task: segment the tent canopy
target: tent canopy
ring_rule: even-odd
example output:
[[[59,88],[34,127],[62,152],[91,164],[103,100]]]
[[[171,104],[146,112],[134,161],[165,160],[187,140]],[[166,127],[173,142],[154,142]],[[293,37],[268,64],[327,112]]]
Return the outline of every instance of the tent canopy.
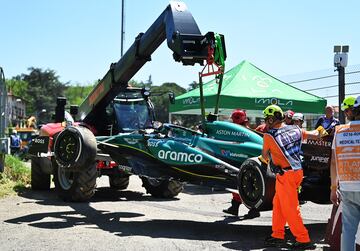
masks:
[[[278,104],[284,111],[290,109],[296,112],[319,114],[322,113],[326,104],[326,100],[317,96],[313,95],[289,85],[263,71],[247,61],[242,62],[224,74],[219,107],[220,114],[225,110],[231,111],[238,108],[249,110],[264,110],[269,104]],[[200,92],[198,88],[176,97],[175,104],[170,105],[170,112],[174,114],[200,114]],[[205,106],[206,111],[213,109],[215,105],[218,86],[215,79],[203,85],[204,92]]]

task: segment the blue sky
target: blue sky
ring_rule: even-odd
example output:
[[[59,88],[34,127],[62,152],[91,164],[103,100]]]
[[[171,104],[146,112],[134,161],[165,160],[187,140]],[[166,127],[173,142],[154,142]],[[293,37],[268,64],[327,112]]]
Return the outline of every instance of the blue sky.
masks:
[[[200,0],[186,0],[186,5],[194,17],[202,33],[214,31],[225,35],[228,58],[226,64],[228,70],[245,59],[272,75],[276,77],[331,68],[333,64],[333,45],[338,44],[350,44],[349,65],[360,64],[360,33],[358,32],[360,1],[354,0],[335,1],[331,0],[323,1],[306,0],[296,1],[274,0],[270,1],[260,0],[224,0],[220,1]],[[112,62],[118,61],[120,56],[121,0],[27,0],[0,0],[0,27],[1,31],[0,50],[0,64],[3,68],[7,79],[22,73],[28,73],[27,67],[37,67],[55,70],[63,82],[87,84],[103,77]],[[152,60],[133,78],[138,81],[146,81],[150,73],[154,83],[175,82],[186,88],[193,81],[197,81],[201,66],[185,67],[172,60],[171,52],[164,43],[152,56]],[[145,32],[170,2],[166,0],[125,0],[125,52],[139,32]]]

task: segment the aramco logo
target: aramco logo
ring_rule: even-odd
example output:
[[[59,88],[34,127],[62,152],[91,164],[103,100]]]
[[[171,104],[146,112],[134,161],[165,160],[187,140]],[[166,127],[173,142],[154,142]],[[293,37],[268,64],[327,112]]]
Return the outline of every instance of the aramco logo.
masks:
[[[158,157],[161,159],[165,159],[169,160],[169,159],[174,161],[185,162],[194,163],[194,162],[198,163],[202,162],[203,158],[203,156],[199,154],[195,154],[191,153],[190,154],[183,152],[168,151],[160,150],[158,153]]]

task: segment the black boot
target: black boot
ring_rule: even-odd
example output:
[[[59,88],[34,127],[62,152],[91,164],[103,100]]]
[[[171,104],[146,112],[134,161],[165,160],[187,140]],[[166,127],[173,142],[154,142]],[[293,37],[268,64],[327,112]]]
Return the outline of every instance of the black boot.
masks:
[[[231,206],[228,208],[223,210],[223,212],[229,214],[233,215],[238,216],[239,207],[241,203],[232,199],[231,202]]]
[[[257,209],[253,208],[251,208],[245,216],[244,214],[244,218],[247,219],[251,219],[255,218],[260,217],[260,213]]]

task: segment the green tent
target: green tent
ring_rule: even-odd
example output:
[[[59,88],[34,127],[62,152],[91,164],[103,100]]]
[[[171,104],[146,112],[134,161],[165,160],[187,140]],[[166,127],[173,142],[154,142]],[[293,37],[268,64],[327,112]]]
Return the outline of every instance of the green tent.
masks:
[[[244,61],[239,64],[224,74],[219,107],[219,114],[229,115],[236,108],[246,109],[249,112],[253,111],[257,114],[271,104],[278,104],[284,111],[290,109],[296,112],[301,112],[305,114],[322,114],[326,104],[326,100],[317,96],[313,95],[289,85],[282,81],[271,76],[247,61]],[[175,114],[200,114],[200,92],[198,88],[177,97],[174,104],[170,106],[170,113]],[[206,112],[212,112],[216,101],[216,97],[218,86],[214,79],[204,85],[204,90],[205,106]]]

